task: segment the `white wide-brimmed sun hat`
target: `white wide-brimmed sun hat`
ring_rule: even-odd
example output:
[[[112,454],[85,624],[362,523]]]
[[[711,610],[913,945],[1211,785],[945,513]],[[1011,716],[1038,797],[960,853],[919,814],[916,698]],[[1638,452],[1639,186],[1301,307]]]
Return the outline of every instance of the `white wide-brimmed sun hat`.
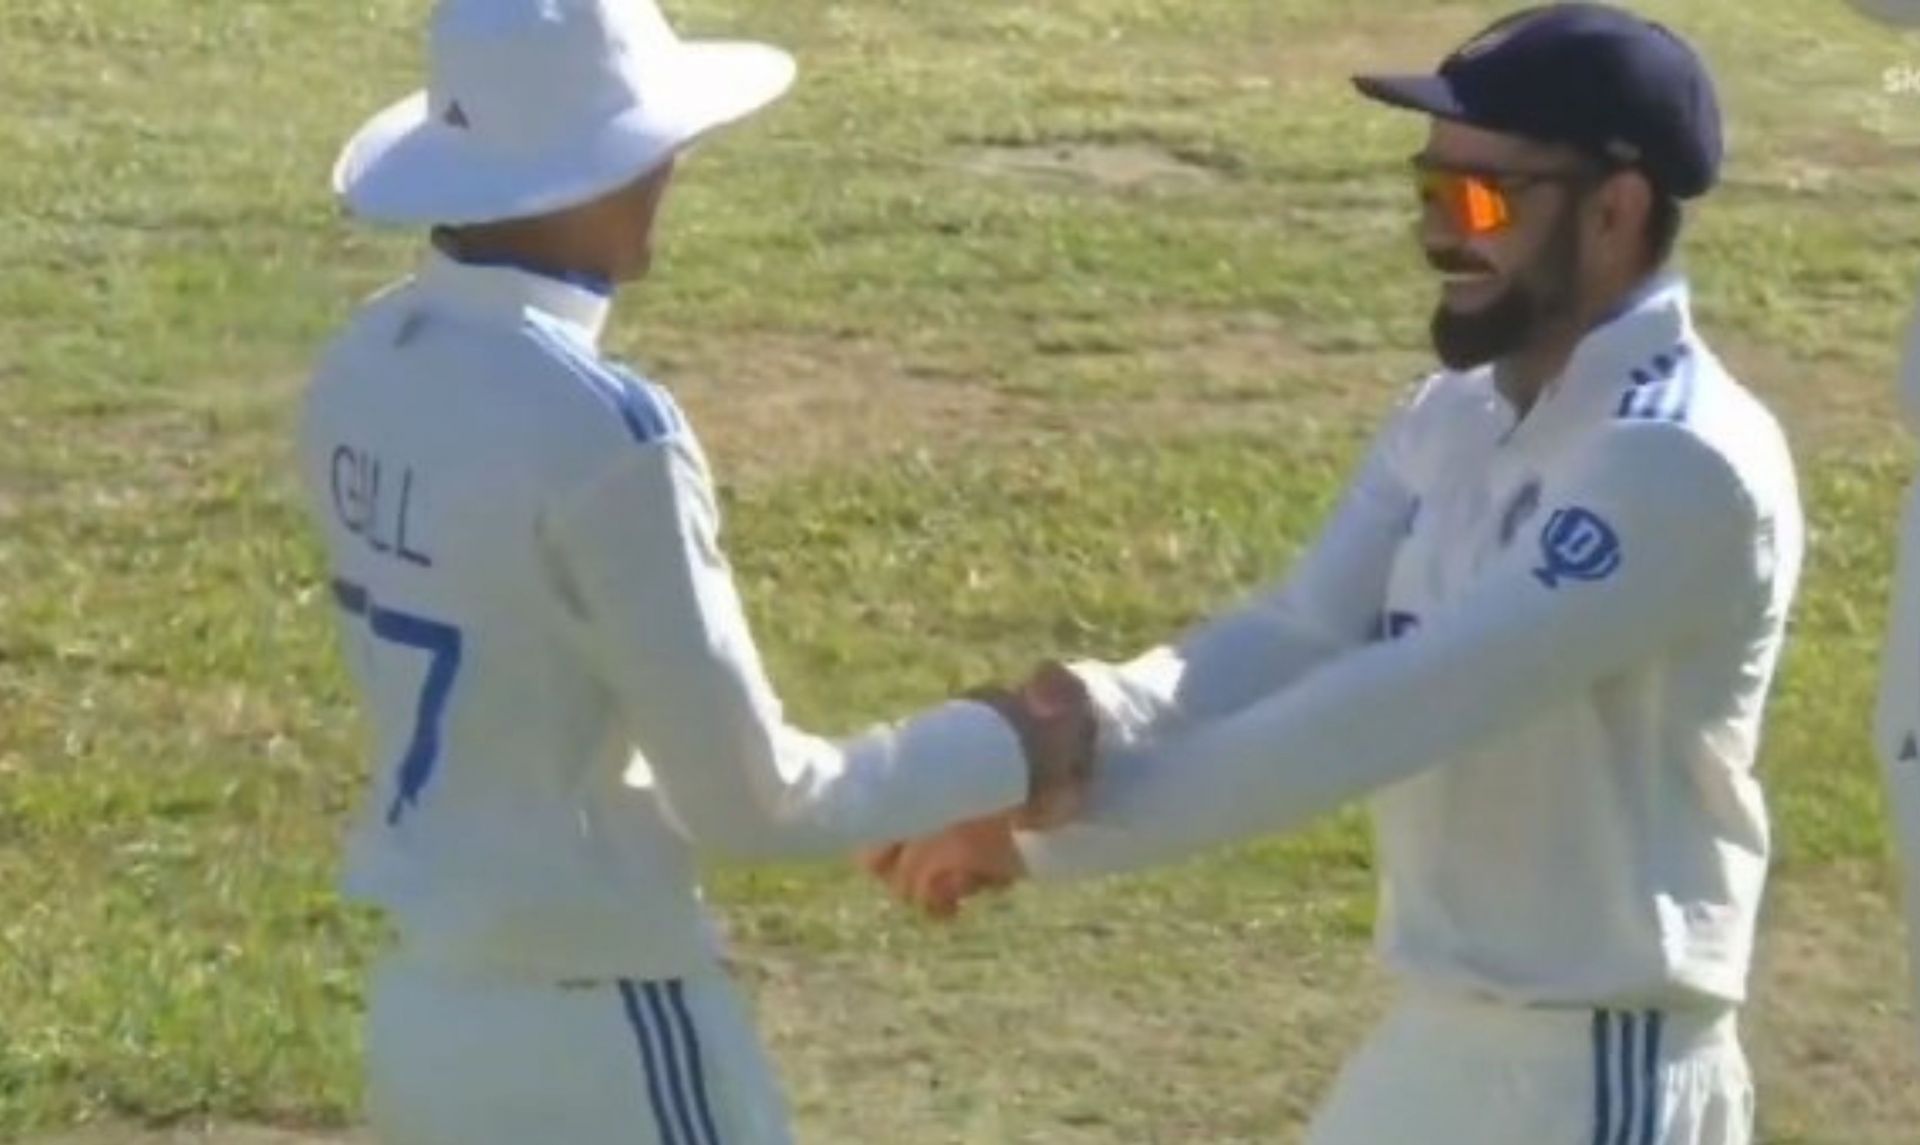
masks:
[[[439,0],[431,19],[429,87],[379,112],[346,144],[333,170],[333,187],[353,213],[372,222],[400,225],[461,225],[535,216],[588,202],[638,179],[713,129],[730,124],[777,100],[792,84],[796,66],[788,52],[758,43],[682,41],[653,0]]]

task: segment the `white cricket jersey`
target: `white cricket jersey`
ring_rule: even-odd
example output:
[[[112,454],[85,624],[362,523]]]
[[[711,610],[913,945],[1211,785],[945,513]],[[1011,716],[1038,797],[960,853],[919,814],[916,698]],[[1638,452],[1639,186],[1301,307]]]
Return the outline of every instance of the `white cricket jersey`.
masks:
[[[1103,709],[1108,769],[1085,822],[1020,842],[1038,878],[1131,869],[1264,832],[1292,828],[1361,796],[1372,796],[1381,887],[1378,941],[1388,966],[1415,983],[1525,1004],[1629,1007],[1741,1001],[1769,856],[1769,820],[1754,766],[1766,700],[1801,568],[1804,527],[1792,460],[1778,423],[1723,367],[1692,327],[1685,281],[1668,271],[1582,341],[1563,374],[1519,421],[1485,369],[1430,377],[1390,420],[1326,529],[1282,586],[1126,665],[1081,664]]]
[[[504,973],[669,977],[710,965],[716,949],[696,888],[695,845],[735,858],[818,857],[910,835],[1023,803],[1028,788],[1020,741],[992,709],[963,701],[942,705],[914,720],[834,744],[788,726],[756,652],[720,543],[716,496],[696,437],[666,392],[600,356],[596,344],[610,304],[599,291],[508,267],[459,264],[432,252],[417,275],[369,302],[325,353],[304,405],[301,467],[355,681],[371,722],[375,767],[346,858],[345,892],[388,909],[417,956]]]
[[[1920,480],[1912,481],[1906,495],[1893,572],[1892,598],[1882,659],[1874,741],[1882,766],[1896,849],[1902,863],[1913,1006],[1920,1017]],[[1900,365],[1900,405],[1908,430],[1920,435],[1920,302],[1916,300]]]

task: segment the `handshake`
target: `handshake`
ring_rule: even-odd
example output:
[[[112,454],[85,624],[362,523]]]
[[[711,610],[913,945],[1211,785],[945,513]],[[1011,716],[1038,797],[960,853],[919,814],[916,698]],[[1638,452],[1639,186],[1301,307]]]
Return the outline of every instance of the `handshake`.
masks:
[[[1017,830],[1043,830],[1070,821],[1083,807],[1094,775],[1098,725],[1090,695],[1082,681],[1061,663],[1044,663],[1018,688],[992,687],[974,690],[965,697],[994,708],[1019,736],[1029,769],[1029,799],[1020,807],[954,824],[920,839],[894,843],[862,853],[859,863],[872,875],[885,883],[897,898],[940,920],[956,916],[963,900],[986,891],[1008,888],[1026,873],[1013,833]]]

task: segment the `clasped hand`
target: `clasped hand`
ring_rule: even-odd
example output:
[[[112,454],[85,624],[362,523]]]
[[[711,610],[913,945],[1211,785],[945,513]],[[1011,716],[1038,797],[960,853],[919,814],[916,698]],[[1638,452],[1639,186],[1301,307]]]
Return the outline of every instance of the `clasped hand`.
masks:
[[[1009,723],[1021,742],[1030,775],[1027,802],[1006,811],[957,823],[927,836],[874,849],[859,856],[862,867],[886,884],[896,897],[939,919],[954,917],[965,900],[983,892],[1008,888],[1026,874],[1014,834],[1016,830],[1043,830],[1069,821],[1083,808],[1094,773],[1098,727],[1091,698],[1083,682],[1062,664],[1047,662],[1016,688],[992,687],[974,691],[967,697],[991,707]]]

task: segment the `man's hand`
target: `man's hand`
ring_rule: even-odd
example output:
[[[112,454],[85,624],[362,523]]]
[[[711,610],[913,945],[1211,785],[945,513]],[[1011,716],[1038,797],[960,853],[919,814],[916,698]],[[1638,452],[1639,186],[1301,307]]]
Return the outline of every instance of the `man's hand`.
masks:
[[[1013,727],[1025,750],[1030,778],[1028,802],[1014,814],[1013,825],[1033,831],[1059,825],[1073,817],[1084,804],[1093,776],[1097,744],[1098,725],[1091,697],[1082,681],[1062,664],[1051,662],[1041,665],[1019,689],[990,688],[977,690],[968,697],[994,708]]]
[[[934,919],[954,918],[964,900],[986,891],[1007,889],[1027,873],[1014,840],[1014,818],[1005,813],[965,821],[918,840],[867,853],[862,858],[867,871],[887,884],[896,899],[916,905]]]
[[[988,890],[1006,889],[1026,873],[1012,834],[1016,829],[1041,830],[1069,821],[1084,805],[1094,772],[1098,726],[1090,695],[1080,679],[1060,663],[1044,663],[1018,689],[984,688],[968,693],[969,698],[994,708],[1013,727],[1023,746],[1031,776],[1027,803],[1003,813],[967,820],[912,842],[896,843],[862,852],[858,862],[868,873],[888,885],[897,898],[917,905],[934,918],[952,918],[965,899]]]

